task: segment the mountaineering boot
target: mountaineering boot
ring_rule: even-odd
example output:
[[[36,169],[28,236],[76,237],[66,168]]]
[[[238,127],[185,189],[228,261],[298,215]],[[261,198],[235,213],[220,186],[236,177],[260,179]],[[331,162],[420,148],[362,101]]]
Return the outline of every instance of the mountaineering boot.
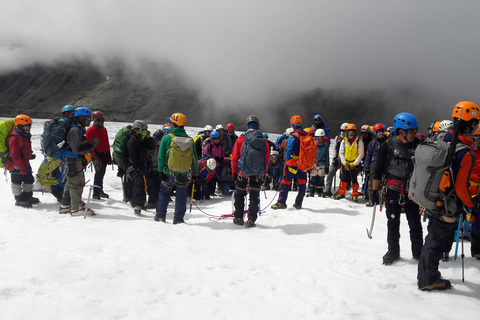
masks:
[[[323,192],[323,188],[321,187],[316,187],[316,189],[315,193],[320,197],[322,196]]]
[[[310,186],[308,190],[307,198],[308,197],[314,197],[315,195],[315,188],[314,186]]]
[[[28,202],[32,204],[37,204],[41,201],[37,198],[35,197],[30,197],[30,198],[26,200]]]
[[[369,200],[366,204],[367,207],[373,207],[373,203],[370,201]]]
[[[135,206],[134,209],[134,214],[138,216],[142,215],[141,214],[142,207],[140,206]]]
[[[279,202],[275,204],[270,207],[275,210],[280,209],[286,209],[287,207],[287,205],[285,204],[279,203]]]
[[[295,204],[292,206],[297,209],[301,209],[303,200],[303,196],[299,194],[298,194],[295,200]]]
[[[449,260],[449,253],[447,252],[443,252],[442,255],[442,261],[444,262],[448,262]]]
[[[244,225],[244,220],[241,218],[234,218],[233,221],[234,224],[242,226]]]
[[[59,214],[65,214],[70,213],[71,207],[70,205],[61,205],[59,209]]]
[[[449,280],[443,279],[438,279],[432,284],[428,286],[421,288],[419,285],[418,288],[419,290],[424,291],[443,290],[447,290],[452,288],[451,283]]]
[[[109,198],[109,195],[102,191],[100,194],[100,197],[103,198]]]
[[[330,198],[332,197],[332,193],[329,191],[324,191],[322,195],[320,195],[324,198]]]
[[[174,225],[181,224],[185,223],[185,221],[183,220],[174,220],[173,223]]]
[[[15,204],[15,206],[18,206],[26,208],[30,208],[32,207],[32,203],[28,201],[16,201]]]
[[[76,211],[71,211],[70,214],[72,216],[81,216],[85,215],[85,210],[87,210],[86,215],[95,215],[94,211],[89,208],[85,209],[80,210],[80,209]]]
[[[301,206],[303,205],[299,204],[296,203],[292,206],[297,209],[301,209],[303,207]]]
[[[353,196],[352,199],[352,200],[354,203],[358,203],[358,197],[357,196]]]
[[[345,195],[344,194],[340,194],[337,192],[334,196],[333,198],[336,200],[339,200],[345,198]]]
[[[166,222],[164,218],[159,218],[159,217],[155,215],[154,217],[154,221],[160,222],[164,222],[165,223]]]
[[[246,227],[247,228],[257,227],[256,226],[256,225],[253,221],[249,219],[247,222]]]
[[[144,208],[148,209],[152,209],[156,208],[156,203],[147,203],[146,207]]]
[[[383,264],[386,265],[391,265],[395,260],[399,259],[399,252],[397,251],[392,250],[388,250],[386,254],[384,255],[382,259],[383,259]]]

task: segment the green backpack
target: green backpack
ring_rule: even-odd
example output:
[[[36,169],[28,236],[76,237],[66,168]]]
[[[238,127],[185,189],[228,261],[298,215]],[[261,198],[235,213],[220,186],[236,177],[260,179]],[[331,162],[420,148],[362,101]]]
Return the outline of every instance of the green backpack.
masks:
[[[167,152],[168,156],[167,166],[170,172],[174,174],[181,174],[186,172],[191,169],[194,158],[193,150],[194,146],[194,140],[190,137],[184,137],[176,136],[170,132],[169,136],[171,137],[171,143],[169,148]]]
[[[113,150],[113,159],[120,169],[126,170],[128,166],[125,162],[126,155],[127,151],[127,143],[130,136],[132,132],[132,127],[133,126],[129,125],[119,130],[120,131],[116,134],[114,142],[112,146]]]
[[[10,154],[8,147],[6,144],[6,139],[10,132],[13,128],[15,125],[15,120],[11,119],[7,119],[7,120],[0,121],[0,167],[1,169],[8,158]]]
[[[37,174],[37,180],[40,184],[41,185],[45,187],[49,187],[58,184],[58,179],[54,176],[53,172],[61,165],[61,159],[46,158],[45,161],[43,161],[38,169]]]

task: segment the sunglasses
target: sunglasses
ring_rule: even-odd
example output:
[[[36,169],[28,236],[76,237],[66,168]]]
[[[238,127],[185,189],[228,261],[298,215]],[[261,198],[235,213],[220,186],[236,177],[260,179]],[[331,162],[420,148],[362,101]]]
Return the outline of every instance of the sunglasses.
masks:
[[[386,131],[382,129],[381,130],[377,130],[376,133],[383,133]]]
[[[406,130],[407,133],[416,134],[418,132],[418,128],[414,128],[416,129],[410,129]]]
[[[221,138],[212,138],[212,140],[219,140]]]
[[[347,133],[349,134],[353,134],[356,132],[352,130],[348,130]]]

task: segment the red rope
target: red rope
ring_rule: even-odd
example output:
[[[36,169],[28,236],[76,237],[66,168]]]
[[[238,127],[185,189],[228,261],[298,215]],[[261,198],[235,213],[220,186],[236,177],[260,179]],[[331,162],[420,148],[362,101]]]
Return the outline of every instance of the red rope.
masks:
[[[218,221],[230,219],[233,219],[233,212],[230,214],[223,214],[219,216],[217,215],[213,215],[206,212],[199,208],[195,201],[192,201],[195,206],[200,212],[209,217],[209,220],[214,221],[214,220]],[[278,189],[277,191],[269,204],[259,211],[259,215],[260,215],[265,212],[265,211],[271,204],[275,199],[278,193]],[[248,213],[248,210],[244,210],[244,215]]]

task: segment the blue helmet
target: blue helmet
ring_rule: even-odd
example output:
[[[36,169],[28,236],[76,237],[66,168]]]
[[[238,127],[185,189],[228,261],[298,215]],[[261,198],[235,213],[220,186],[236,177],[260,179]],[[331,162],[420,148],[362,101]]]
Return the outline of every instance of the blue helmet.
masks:
[[[165,134],[169,134],[170,133],[171,127],[169,126],[165,126],[162,128]]]
[[[316,114],[313,118],[315,120],[322,120],[322,118],[320,114]]]
[[[75,111],[75,107],[72,105],[65,105],[62,109],[62,113],[71,111]]]
[[[418,128],[418,123],[416,117],[411,114],[406,112],[402,112],[402,113],[397,114],[394,118],[393,126],[394,130],[401,129],[406,130],[411,129]]]
[[[219,133],[217,131],[213,131],[210,133],[210,137],[211,139],[218,138],[220,137]]]
[[[80,107],[75,109],[75,117],[82,116],[92,116],[92,114],[91,110],[85,107]]]
[[[265,139],[268,139],[268,134],[265,132],[263,132],[263,135]]]

